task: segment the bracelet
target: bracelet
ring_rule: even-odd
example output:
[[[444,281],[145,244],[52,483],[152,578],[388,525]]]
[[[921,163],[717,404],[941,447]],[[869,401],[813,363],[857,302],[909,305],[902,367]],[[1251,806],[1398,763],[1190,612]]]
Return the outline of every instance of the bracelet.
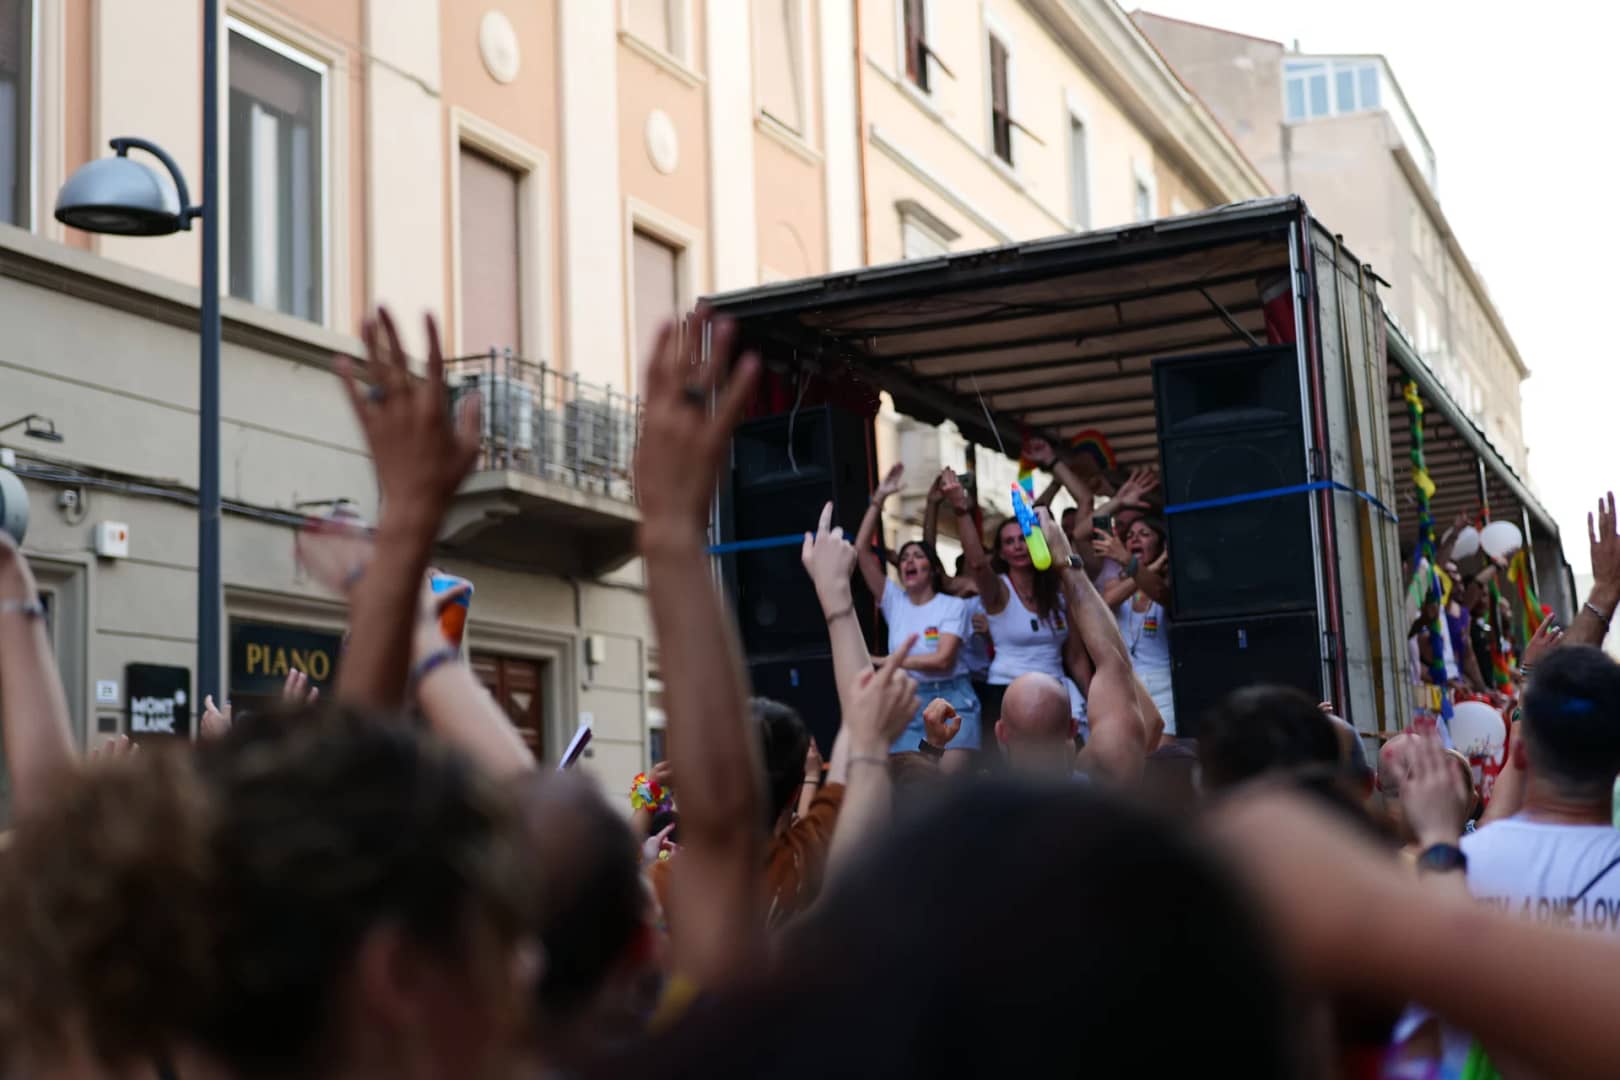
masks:
[[[45,608],[36,598],[35,600],[0,600],[0,614],[20,614],[31,619],[43,618],[45,614]]]
[[[1583,610],[1589,612],[1595,616],[1607,626],[1611,623],[1613,617],[1613,613],[1605,614],[1595,605],[1589,601],[1583,603]]]
[[[673,805],[673,796],[670,791],[651,779],[647,773],[641,772],[633,779],[630,791],[630,801],[634,811],[647,810],[655,813],[670,810]]]
[[[919,741],[917,751],[931,759],[937,761],[943,758],[944,753],[944,749],[931,744],[926,737]]]
[[[806,776],[803,779],[804,785],[817,786],[822,783],[822,779],[819,775],[814,777]]]
[[[853,604],[844,608],[825,615],[825,622],[829,624],[842,617],[851,616],[855,615]]]
[[[418,685],[430,674],[442,665],[459,661],[460,657],[459,650],[447,645],[431,652],[420,660],[414,667],[410,676],[411,685]]]
[[[852,754],[849,759],[851,765],[862,763],[877,765],[887,769],[889,764],[888,756]]]

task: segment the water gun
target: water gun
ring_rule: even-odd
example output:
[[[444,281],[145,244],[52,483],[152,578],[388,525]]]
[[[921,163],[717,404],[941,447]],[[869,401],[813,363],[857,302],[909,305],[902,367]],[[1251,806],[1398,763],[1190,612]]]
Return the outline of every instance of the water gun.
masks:
[[[1011,485],[1012,495],[1012,505],[1033,564],[1037,571],[1047,570],[1051,565],[1051,555],[1035,514],[1025,500],[1022,488],[1015,482]]]

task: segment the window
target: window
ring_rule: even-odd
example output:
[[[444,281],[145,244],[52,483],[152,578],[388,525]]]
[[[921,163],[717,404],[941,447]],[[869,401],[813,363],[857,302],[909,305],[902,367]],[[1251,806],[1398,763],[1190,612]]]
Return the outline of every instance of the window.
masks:
[[[681,253],[679,249],[637,228],[633,234],[632,256],[633,268],[633,313],[634,355],[637,363],[648,355],[664,322],[677,316],[682,308],[679,278]]]
[[[1089,182],[1089,164],[1086,125],[1081,118],[1071,113],[1069,119],[1070,220],[1072,225],[1079,230],[1089,229],[1091,225]]]
[[[671,56],[680,56],[684,54],[681,0],[626,0],[626,27],[632,34]]]
[[[1139,178],[1134,181],[1134,196],[1133,205],[1134,221],[1141,222],[1151,220],[1153,216],[1151,200],[1151,193],[1148,186]]]
[[[31,198],[32,27],[31,22],[32,0],[0,0],[0,221],[26,228],[31,224],[30,202]]]
[[[1379,105],[1379,66],[1376,61],[1324,60],[1296,60],[1285,63],[1285,113],[1288,123],[1377,109]]]
[[[994,155],[1009,166],[1013,164],[1012,135],[1013,122],[1010,109],[1009,73],[1010,57],[1007,45],[993,33],[988,36],[992,150]]]
[[[317,323],[324,318],[325,262],[324,179],[325,102],[324,69],[314,61],[245,27],[232,25],[229,41],[229,281],[230,295]]]
[[[470,660],[471,670],[499,706],[537,760],[545,760],[544,662],[538,660],[473,653]]]
[[[908,81],[925,92],[930,91],[929,68],[930,51],[926,43],[926,0],[903,0],[903,26],[905,53],[905,74]]]
[[[802,135],[806,132],[806,99],[802,41],[803,24],[799,0],[754,0],[756,80],[760,110],[789,129]]]
[[[509,347],[521,351],[523,339],[521,285],[520,172],[463,144],[459,156],[460,304],[460,341],[470,351]]]

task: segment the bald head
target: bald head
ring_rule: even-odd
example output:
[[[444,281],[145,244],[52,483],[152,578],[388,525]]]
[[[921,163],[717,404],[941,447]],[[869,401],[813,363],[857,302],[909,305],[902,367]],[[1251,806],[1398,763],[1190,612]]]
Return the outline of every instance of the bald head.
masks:
[[[1073,769],[1075,725],[1066,688],[1056,679],[1048,675],[1030,672],[1018,677],[1008,687],[1003,698],[1001,714],[996,724],[997,739],[1004,747],[1012,764],[1022,768],[1067,772]]]

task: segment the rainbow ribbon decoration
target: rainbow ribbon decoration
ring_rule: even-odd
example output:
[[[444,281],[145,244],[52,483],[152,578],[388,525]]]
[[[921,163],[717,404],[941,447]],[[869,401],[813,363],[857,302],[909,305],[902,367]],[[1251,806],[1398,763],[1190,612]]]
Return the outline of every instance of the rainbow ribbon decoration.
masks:
[[[1415,380],[1408,380],[1403,395],[1408,407],[1412,444],[1410,454],[1418,507],[1418,545],[1413,561],[1415,566],[1426,562],[1430,568],[1427,592],[1437,603],[1438,616],[1428,627],[1431,652],[1429,674],[1439,696],[1442,737],[1450,746],[1449,723],[1452,716],[1451,702],[1445,691],[1448,681],[1444,655],[1445,636],[1444,609],[1441,599],[1440,573],[1437,568],[1436,539],[1430,501],[1436,491],[1436,486],[1427,470],[1423,451],[1424,433],[1424,408]]]
[[[1118,465],[1115,453],[1105,436],[1098,429],[1086,429],[1069,438],[1069,446],[1076,455],[1083,454],[1091,458],[1096,465],[1099,472],[1107,472],[1117,469]]]
[[[1526,552],[1521,548],[1509,562],[1508,578],[1516,585],[1523,612],[1521,644],[1526,645],[1550,612],[1542,606],[1534,591]]]

